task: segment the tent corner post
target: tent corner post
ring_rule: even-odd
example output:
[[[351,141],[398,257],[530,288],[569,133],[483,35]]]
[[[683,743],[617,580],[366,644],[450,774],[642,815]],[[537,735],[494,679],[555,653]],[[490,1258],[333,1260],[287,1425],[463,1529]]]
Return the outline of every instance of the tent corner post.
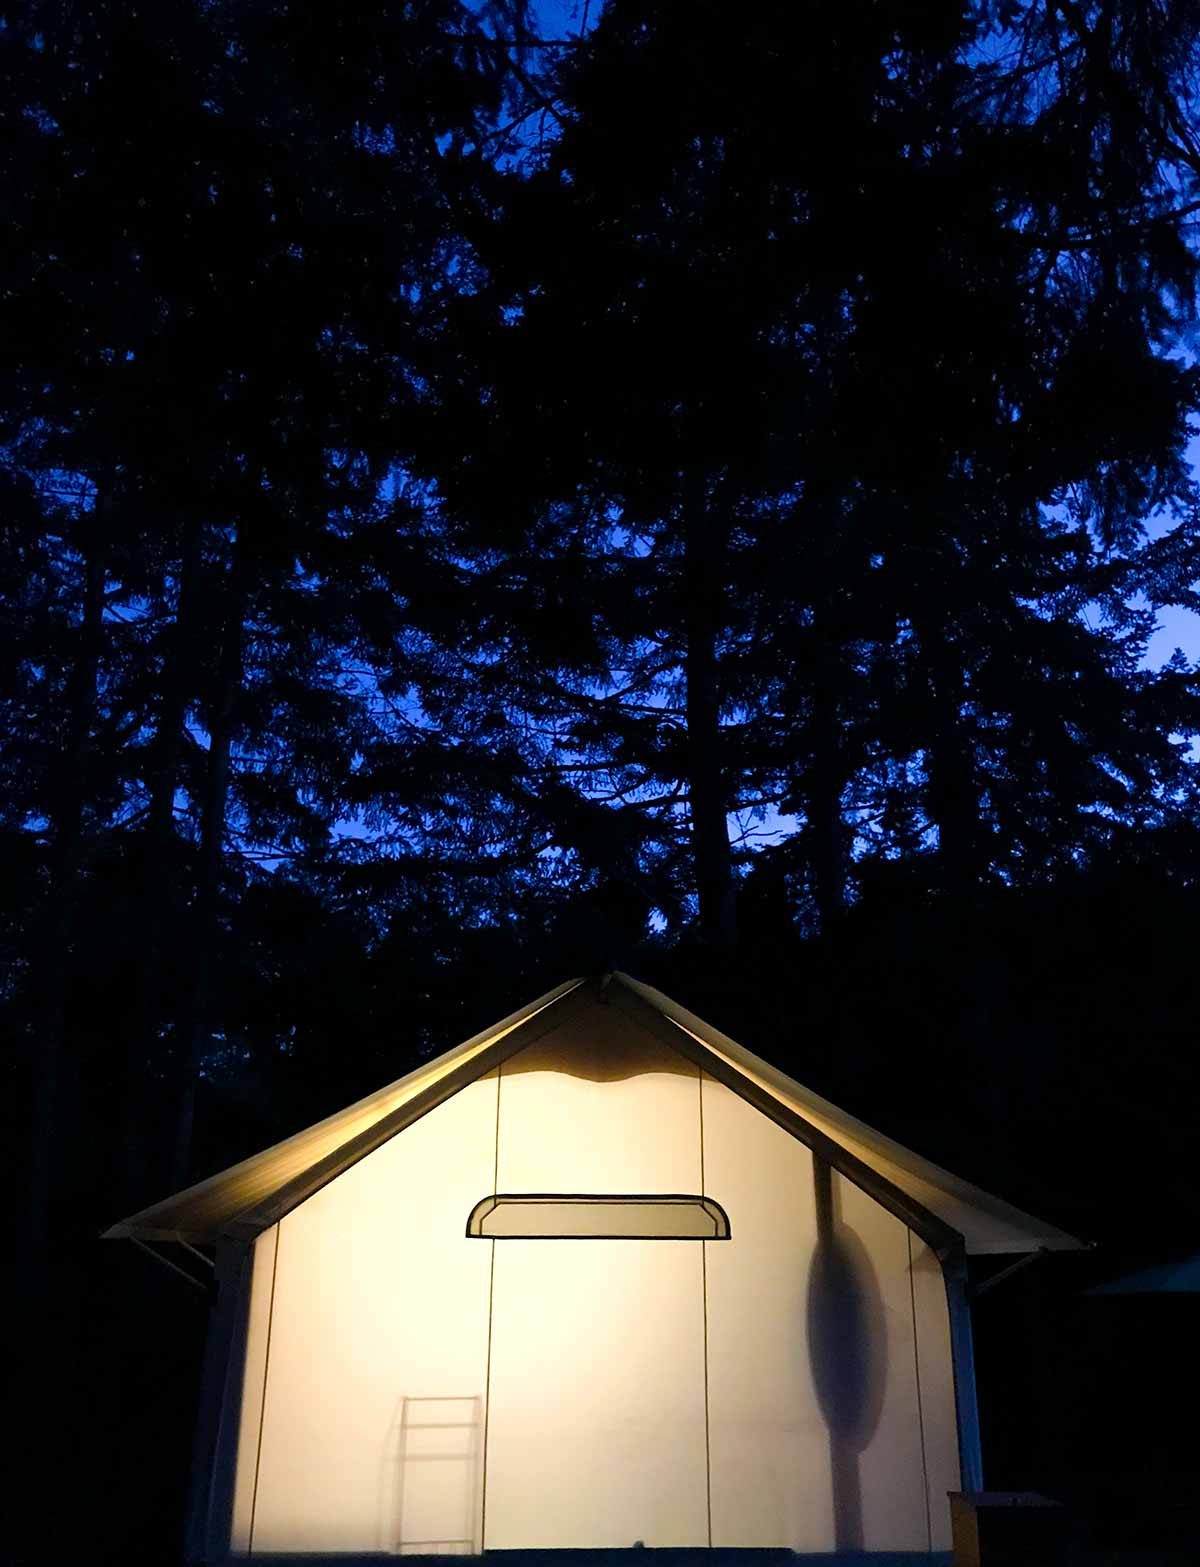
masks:
[[[969,1298],[969,1283],[965,1243],[961,1239],[941,1260],[948,1308],[960,1470],[960,1486],[963,1492],[977,1492],[983,1489],[982,1453]]]
[[[232,1544],[233,1506],[254,1242],[222,1237],[217,1245],[215,1299],[211,1304],[194,1445],[184,1557],[189,1567],[207,1567],[229,1560]]]

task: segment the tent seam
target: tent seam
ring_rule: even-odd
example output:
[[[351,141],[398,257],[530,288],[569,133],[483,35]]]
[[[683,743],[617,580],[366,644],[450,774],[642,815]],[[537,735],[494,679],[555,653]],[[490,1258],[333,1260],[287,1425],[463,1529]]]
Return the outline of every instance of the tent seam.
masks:
[[[489,1428],[490,1422],[490,1376],[493,1324],[495,1247],[497,1242],[492,1238],[489,1265],[487,1342],[486,1347],[482,1470],[480,1528],[480,1553],[486,1550],[486,1506]],[[498,1195],[498,1178],[501,1082],[503,1062],[496,1066],[497,1083],[494,1147],[493,1202]]]

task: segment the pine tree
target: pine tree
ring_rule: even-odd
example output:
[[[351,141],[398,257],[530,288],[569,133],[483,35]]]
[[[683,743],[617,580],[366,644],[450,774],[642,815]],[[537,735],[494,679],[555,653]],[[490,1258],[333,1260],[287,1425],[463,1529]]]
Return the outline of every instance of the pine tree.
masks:
[[[512,192],[509,221],[486,250],[490,288],[466,306],[480,335],[451,406],[460,455],[447,457],[438,477],[488,585],[510,573],[522,590],[481,616],[485,659],[501,658],[513,673],[512,709],[546,701],[556,718],[559,762],[599,789],[620,756],[622,811],[687,798],[701,926],[728,939],[733,875],[725,818],[737,806],[794,811],[801,829],[788,853],[796,897],[826,923],[855,895],[857,861],[899,859],[959,896],[986,879],[1049,875],[1135,820],[1165,819],[1191,799],[1177,735],[1195,722],[1185,678],[1145,679],[1136,670],[1147,622],[1129,609],[1144,560],[1132,542],[1154,508],[1177,509],[1176,558],[1194,559],[1191,493],[1181,454],[1195,379],[1169,356],[1195,267],[1180,237],[1190,172],[1157,130],[1183,102],[1192,20],[1173,16],[1175,77],[1145,69],[1154,52],[1126,14],[1118,91],[1084,44],[1047,54],[1039,9],[993,17],[953,6],[808,15],[776,14],[735,43],[723,7],[613,5],[563,75],[563,131],[539,168]],[[582,610],[570,630],[546,611],[568,582]]]

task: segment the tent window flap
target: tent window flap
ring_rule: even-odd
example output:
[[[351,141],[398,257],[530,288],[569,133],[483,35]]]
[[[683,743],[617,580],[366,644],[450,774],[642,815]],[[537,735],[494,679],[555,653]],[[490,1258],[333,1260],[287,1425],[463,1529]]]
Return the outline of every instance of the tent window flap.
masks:
[[[466,1230],[467,1237],[489,1239],[648,1239],[719,1240],[730,1238],[729,1218],[722,1206],[712,1198],[697,1195],[551,1194],[497,1194],[483,1197],[470,1212]]]

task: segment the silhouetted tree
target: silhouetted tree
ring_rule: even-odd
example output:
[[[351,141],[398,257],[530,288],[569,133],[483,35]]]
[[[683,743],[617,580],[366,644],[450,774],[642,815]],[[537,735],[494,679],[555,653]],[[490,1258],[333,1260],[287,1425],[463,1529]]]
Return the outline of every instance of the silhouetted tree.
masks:
[[[1160,130],[1187,100],[1194,18],[1173,11],[1171,48],[1142,36],[1134,7],[1112,17],[1126,44],[1102,71],[1083,40],[1047,52],[1041,9],[835,8],[798,19],[786,7],[734,40],[722,5],[645,6],[614,3],[560,76],[562,131],[530,177],[514,178],[507,223],[482,244],[490,285],[464,304],[476,345],[446,406],[457,442],[437,472],[480,584],[480,658],[505,661],[513,712],[543,703],[556,720],[557,761],[644,818],[688,801],[690,872],[702,928],[729,941],[734,877],[727,813],[782,808],[800,823],[788,854],[797,901],[825,923],[847,904],[864,857],[923,864],[930,883],[960,896],[990,877],[1033,879],[1088,853],[1121,826],[1194,808],[1184,744],[1196,721],[1191,677],[1177,669],[1152,679],[1137,667],[1166,581],[1153,562],[1171,556],[1169,596],[1186,602],[1196,554],[1193,496],[1182,453],[1196,378],[1170,354],[1191,309],[1195,262],[1182,237],[1191,186],[1190,153]],[[1166,548],[1139,539],[1147,518],[1166,511],[1175,523]],[[547,610],[569,593],[578,607],[574,626]]]

